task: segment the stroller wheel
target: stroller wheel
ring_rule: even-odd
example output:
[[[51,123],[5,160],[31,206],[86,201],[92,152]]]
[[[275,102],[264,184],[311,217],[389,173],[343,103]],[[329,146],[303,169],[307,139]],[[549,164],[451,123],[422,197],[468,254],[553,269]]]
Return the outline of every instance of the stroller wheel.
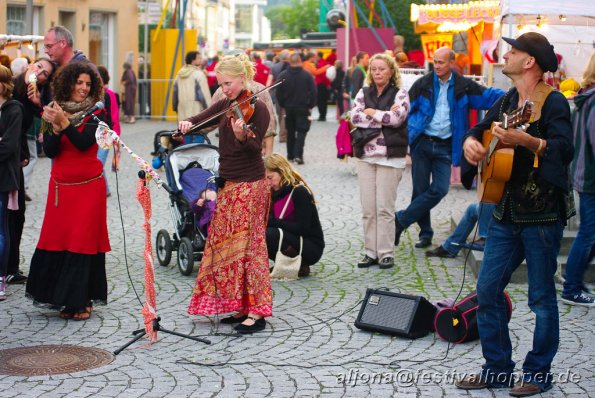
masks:
[[[190,275],[193,269],[194,263],[194,255],[192,243],[190,239],[186,237],[182,237],[178,249],[178,267],[182,275]]]
[[[170,263],[172,254],[172,242],[169,234],[167,230],[163,229],[158,231],[156,238],[156,243],[155,245],[157,258],[160,265],[166,266]]]

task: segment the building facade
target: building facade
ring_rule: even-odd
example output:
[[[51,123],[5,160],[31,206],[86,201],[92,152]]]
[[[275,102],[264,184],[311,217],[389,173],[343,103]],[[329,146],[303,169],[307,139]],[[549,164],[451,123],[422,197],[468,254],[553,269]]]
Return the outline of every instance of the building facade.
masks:
[[[232,12],[234,16],[235,26],[234,36],[232,38],[232,43],[234,47],[246,49],[252,48],[254,42],[267,42],[271,40],[271,32],[270,21],[264,15],[264,9],[267,4],[267,0],[231,0],[232,4]]]
[[[26,17],[27,0],[9,0],[0,2],[0,33],[12,35],[36,35],[43,36],[50,27],[57,25],[63,25],[71,31],[74,37],[74,48],[83,51],[96,65],[104,65],[111,74],[110,88],[117,89],[121,75],[123,71],[122,64],[132,58],[134,70],[138,56],[138,27],[137,2],[128,0],[33,0],[33,18],[32,29],[28,28]],[[38,43],[34,51],[34,57],[44,56],[42,43]]]

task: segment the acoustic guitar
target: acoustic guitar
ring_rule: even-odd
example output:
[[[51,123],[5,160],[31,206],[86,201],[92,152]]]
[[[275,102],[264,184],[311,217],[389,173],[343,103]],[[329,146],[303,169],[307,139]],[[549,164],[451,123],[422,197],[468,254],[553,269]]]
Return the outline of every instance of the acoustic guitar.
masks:
[[[491,128],[483,133],[482,144],[487,151],[485,157],[478,163],[478,185],[477,190],[478,196],[478,200],[483,203],[490,203],[495,204],[499,203],[503,195],[506,182],[510,180],[513,165],[514,151],[514,147],[504,145],[500,141],[493,133],[495,123],[492,123]],[[533,103],[529,101],[525,101],[522,107],[518,108],[510,114],[504,116],[501,127],[505,129],[510,128],[524,128],[526,123],[530,121],[533,107]]]

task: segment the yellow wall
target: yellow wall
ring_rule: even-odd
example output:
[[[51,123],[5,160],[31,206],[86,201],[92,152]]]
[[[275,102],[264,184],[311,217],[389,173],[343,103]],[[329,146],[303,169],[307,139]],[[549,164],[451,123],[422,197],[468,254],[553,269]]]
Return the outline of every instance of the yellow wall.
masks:
[[[151,30],[151,79],[154,79],[151,84],[151,111],[153,116],[160,116],[164,114],[167,116],[167,120],[173,121],[177,120],[176,114],[172,108],[173,83],[168,79],[174,79],[178,71],[184,63],[185,53],[190,51],[197,50],[197,30],[186,30],[184,36],[184,50],[180,42],[177,57],[174,59],[179,33],[178,29],[161,29],[157,36],[157,30]],[[164,106],[167,98],[167,108],[164,113]]]

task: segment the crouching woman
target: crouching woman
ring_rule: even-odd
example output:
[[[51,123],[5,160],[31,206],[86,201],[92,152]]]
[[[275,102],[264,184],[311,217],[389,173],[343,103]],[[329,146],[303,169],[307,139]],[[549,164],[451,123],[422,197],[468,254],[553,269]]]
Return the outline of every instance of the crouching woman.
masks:
[[[302,261],[298,276],[303,277],[310,275],[310,266],[318,262],[322,256],[325,245],[323,233],[312,191],[303,178],[292,166],[284,156],[274,153],[265,158],[266,177],[272,192],[272,200],[266,233],[266,239],[269,258],[274,261],[279,248],[280,230],[283,230],[283,239],[281,243],[281,252],[287,256],[294,257],[299,254],[301,248]],[[301,237],[303,242],[303,248],[299,246]]]

